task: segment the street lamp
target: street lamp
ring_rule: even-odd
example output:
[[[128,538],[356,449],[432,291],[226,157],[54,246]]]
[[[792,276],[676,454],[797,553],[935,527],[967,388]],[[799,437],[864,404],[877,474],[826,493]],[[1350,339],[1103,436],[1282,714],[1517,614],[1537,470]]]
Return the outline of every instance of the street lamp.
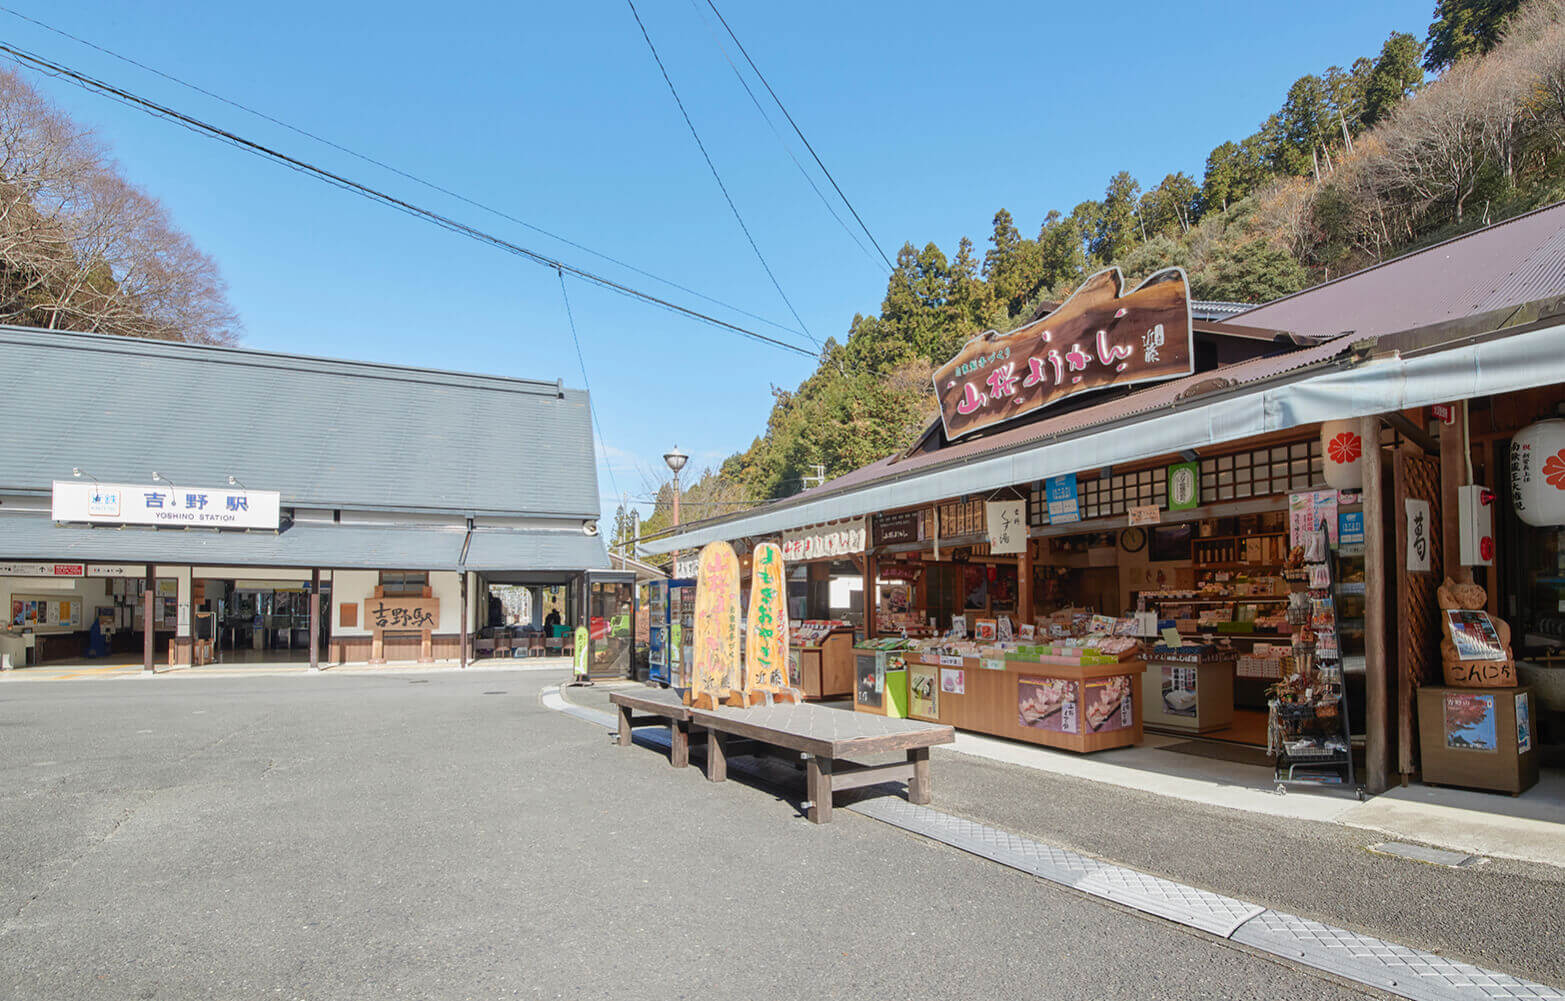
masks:
[[[680,451],[676,445],[673,450],[664,454],[663,458],[673,474],[673,525],[678,526],[680,519],[680,503],[679,474],[688,461],[688,455]]]

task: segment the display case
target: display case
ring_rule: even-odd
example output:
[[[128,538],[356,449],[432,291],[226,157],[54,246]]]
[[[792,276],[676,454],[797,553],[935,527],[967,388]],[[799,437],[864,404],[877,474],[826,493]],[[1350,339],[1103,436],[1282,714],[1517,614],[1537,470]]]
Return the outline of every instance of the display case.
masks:
[[[1428,685],[1419,688],[1418,699],[1422,777],[1424,782],[1497,791],[1517,795],[1537,783],[1539,771],[1534,695],[1531,687],[1491,688],[1460,688]]]
[[[1202,644],[1185,647],[1155,647],[1141,679],[1142,712],[1145,723],[1168,729],[1204,733],[1232,726],[1234,716],[1234,686],[1236,663],[1209,645]]]
[[[790,684],[812,700],[846,698],[854,691],[854,671],[853,630],[851,624],[842,620],[805,620],[791,625],[789,656]]]
[[[854,645],[854,710],[905,719],[909,714],[909,698],[907,660],[908,641],[900,638],[864,639]]]

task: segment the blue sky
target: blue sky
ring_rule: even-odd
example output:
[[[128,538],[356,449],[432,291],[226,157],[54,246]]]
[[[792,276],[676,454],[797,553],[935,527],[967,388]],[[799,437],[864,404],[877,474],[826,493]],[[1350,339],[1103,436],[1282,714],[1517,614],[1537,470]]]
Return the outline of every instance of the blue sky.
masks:
[[[1319,0],[1303,15],[1296,5],[1244,3],[817,2],[727,3],[718,5],[885,249],[934,240],[950,254],[963,234],[983,246],[996,208],[1007,207],[1030,236],[1046,211],[1100,196],[1110,174],[1128,168],[1146,188],[1176,169],[1197,177],[1212,146],[1251,133],[1298,76],[1375,53],[1392,29],[1424,35],[1433,0]],[[7,0],[17,10],[625,261],[787,326],[794,324],[719,195],[623,0],[571,3],[180,3]],[[29,78],[112,148],[128,177],[165,202],[176,222],[219,262],[245,326],[244,344],[258,348],[583,383],[554,272],[443,231],[47,77]],[[663,471],[660,455],[676,442],[703,466],[746,446],[764,427],[773,384],[793,388],[814,363],[573,281],[569,292],[606,445],[598,466],[606,515],[616,488],[643,497]],[[826,212],[744,93],[691,0],[637,0],[642,17],[752,233],[815,338],[843,337],[854,313],[878,310],[887,279]],[[0,38],[519,243],[761,330],[774,331],[346,156],[0,12]]]

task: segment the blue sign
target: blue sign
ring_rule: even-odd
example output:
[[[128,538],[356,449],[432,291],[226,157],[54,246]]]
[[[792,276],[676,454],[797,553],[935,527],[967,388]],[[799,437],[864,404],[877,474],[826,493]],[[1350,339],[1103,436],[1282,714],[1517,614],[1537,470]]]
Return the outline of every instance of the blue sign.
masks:
[[[1351,512],[1347,511],[1339,511],[1338,517],[1339,521],[1338,542],[1343,545],[1363,544],[1365,540],[1364,529],[1364,519],[1362,511]]]
[[[1066,474],[1049,478],[1045,482],[1046,498],[1050,524],[1056,524],[1080,521],[1076,474]]]

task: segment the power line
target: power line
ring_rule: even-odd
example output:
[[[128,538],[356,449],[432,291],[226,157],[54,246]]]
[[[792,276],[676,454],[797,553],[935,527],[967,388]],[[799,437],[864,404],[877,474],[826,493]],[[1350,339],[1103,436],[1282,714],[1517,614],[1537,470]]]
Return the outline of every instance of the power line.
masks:
[[[796,133],[873,245],[889,269],[894,271],[895,267],[885,254],[880,244],[870,232],[859,214],[835,180],[788,111],[715,5],[714,0],[706,1],[752,69],[765,87]]]
[[[817,357],[816,353],[800,346],[703,313],[564,262],[348,178],[134,94],[123,89],[1,42],[0,50],[24,64],[183,127],[264,158],[271,159],[304,174],[456,233],[556,270],[566,272],[598,286],[736,334],[810,358]]]
[[[787,143],[740,70],[730,57],[726,47],[722,44],[705,13],[701,11],[699,0],[691,0],[691,4],[701,18],[715,46],[731,69],[754,106],[786,154],[832,217],[878,269],[879,262],[857,232],[845,222]]]
[[[270,123],[440,193],[640,275],[757,321],[790,333],[801,332],[596,250],[436,183],[243,104],[8,7],[0,4],[0,10],[39,27]]]
[[[569,327],[576,350],[585,388],[588,394],[590,415],[598,436],[599,444],[612,485],[616,493],[619,492],[606,442],[596,410],[596,406],[588,378],[582,349],[566,287],[564,271],[557,268],[558,276]]]
[[[784,291],[741,216],[694,125],[668,73],[632,0],[627,0],[634,17],[688,128],[735,218],[770,280],[805,334],[819,349],[824,347],[812,334]]]

